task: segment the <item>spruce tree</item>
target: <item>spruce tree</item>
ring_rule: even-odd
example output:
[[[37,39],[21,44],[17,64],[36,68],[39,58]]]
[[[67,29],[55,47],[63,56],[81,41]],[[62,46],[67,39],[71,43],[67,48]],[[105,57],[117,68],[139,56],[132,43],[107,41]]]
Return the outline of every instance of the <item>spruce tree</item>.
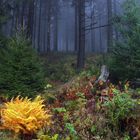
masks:
[[[11,96],[18,95],[26,96],[30,96],[35,95],[36,92],[38,92],[43,89],[44,85],[44,74],[42,64],[34,49],[31,46],[31,44],[29,40],[22,34],[18,34],[14,37],[12,37],[8,42],[6,47],[0,48],[0,93],[5,93]]]
[[[112,50],[112,55],[110,63],[110,70],[113,76],[118,78],[118,80],[130,80],[140,78],[139,76],[140,72],[140,6],[137,0],[126,0],[123,6],[123,14],[121,15],[117,15],[115,18],[114,26],[117,30],[119,34],[119,40],[115,41]]]

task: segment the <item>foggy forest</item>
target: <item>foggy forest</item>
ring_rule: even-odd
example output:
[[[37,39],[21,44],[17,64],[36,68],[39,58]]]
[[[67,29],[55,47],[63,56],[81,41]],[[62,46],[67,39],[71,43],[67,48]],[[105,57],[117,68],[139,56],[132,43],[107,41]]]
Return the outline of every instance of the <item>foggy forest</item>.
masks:
[[[140,140],[140,0],[0,0],[0,140]]]

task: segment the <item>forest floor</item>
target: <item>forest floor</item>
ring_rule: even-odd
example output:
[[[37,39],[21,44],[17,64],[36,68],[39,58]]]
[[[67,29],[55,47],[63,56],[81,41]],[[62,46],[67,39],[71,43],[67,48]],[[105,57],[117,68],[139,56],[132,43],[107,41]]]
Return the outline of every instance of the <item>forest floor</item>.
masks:
[[[76,54],[70,53],[69,54],[63,53],[48,53],[50,54],[41,55],[41,59],[43,60],[45,67],[46,76],[47,80],[51,80],[49,81],[54,84],[59,86],[59,85],[63,84],[68,81],[79,73],[76,69],[76,64],[77,58]],[[101,55],[93,54],[88,54],[86,57],[85,66],[84,70],[91,69],[89,70],[95,69],[96,73],[97,71],[97,69],[100,70],[97,68],[101,67],[102,63],[102,57]]]
[[[96,55],[92,54],[86,56],[86,64],[84,70],[80,72],[76,72],[76,55],[68,54],[66,55],[62,53],[60,54],[55,54],[53,53],[42,57],[45,63],[47,81],[52,86],[48,86],[45,92],[44,97],[50,104],[50,108],[54,110],[55,108],[54,114],[56,120],[53,127],[59,127],[53,129],[54,133],[59,133],[59,135],[71,140],[116,140],[140,140],[140,106],[132,107],[134,102],[137,102],[140,98],[140,93],[139,89],[136,90],[128,89],[129,84],[127,82],[123,85],[114,85],[110,82],[106,83],[101,82],[97,83],[95,82],[100,74],[100,69],[103,62],[103,57],[100,55]],[[131,108],[131,113],[126,112]],[[122,93],[126,94],[126,96],[122,97]],[[105,102],[109,102],[109,104],[105,106]],[[63,128],[67,129],[63,133]],[[119,95],[115,95],[114,91]],[[84,124],[80,124],[81,121]],[[116,119],[112,118],[119,117]],[[67,124],[69,126],[64,126]]]
[[[101,81],[96,82],[100,74],[100,69],[103,62],[103,57],[99,55],[87,55],[85,68],[80,72],[76,71],[76,55],[70,54],[65,55],[64,53],[49,53],[51,54],[42,55],[41,58],[44,62],[45,67],[46,85],[45,90],[41,94],[44,100],[44,103],[47,110],[49,109],[52,116],[52,122],[51,126],[46,126],[46,129],[41,129],[37,135],[38,140],[140,140],[140,89],[131,89],[129,86],[129,82],[123,83],[119,83],[116,85],[112,84],[109,80],[105,82]],[[0,140],[20,140],[11,136],[11,133],[0,132]]]

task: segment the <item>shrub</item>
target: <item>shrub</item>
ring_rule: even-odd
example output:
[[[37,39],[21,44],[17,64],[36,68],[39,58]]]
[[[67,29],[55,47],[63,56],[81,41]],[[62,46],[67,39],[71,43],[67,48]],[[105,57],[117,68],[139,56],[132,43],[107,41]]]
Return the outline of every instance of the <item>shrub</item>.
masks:
[[[27,96],[25,95],[31,96],[31,93],[34,93],[39,91],[43,89],[44,87],[44,75],[41,62],[39,59],[39,58],[36,53],[31,47],[30,41],[23,35],[21,34],[19,34],[14,37],[10,39],[9,40],[6,48],[0,48],[0,91],[4,92],[2,93],[7,93],[12,96],[15,95],[19,94],[23,96]]]
[[[104,104],[107,109],[107,113],[108,123],[112,128],[111,129],[116,131],[116,130],[118,131],[120,125],[120,121],[126,118],[130,115],[131,115],[131,112],[133,108],[134,108],[136,104],[135,102],[128,93],[124,93],[119,91],[119,90],[114,89],[113,92],[114,96],[115,95],[112,100],[108,101]]]
[[[110,70],[113,76],[119,80],[129,80],[139,78],[140,68],[140,46],[139,48],[140,40],[140,14],[139,16],[140,11],[140,7],[137,0],[126,0],[126,1],[123,6],[123,15],[117,15],[114,22],[115,22],[114,25],[120,36],[118,40],[114,42],[114,47],[113,45],[112,52],[113,52],[110,61]]]
[[[44,108],[43,101],[40,96],[38,96],[32,101],[26,97],[27,98],[21,98],[18,96],[17,98],[13,99],[12,98],[10,102],[5,103],[1,110],[1,123],[2,129],[13,131],[17,134],[31,134],[35,133],[44,126],[47,125],[49,125],[51,121],[50,119],[51,117],[48,113]]]

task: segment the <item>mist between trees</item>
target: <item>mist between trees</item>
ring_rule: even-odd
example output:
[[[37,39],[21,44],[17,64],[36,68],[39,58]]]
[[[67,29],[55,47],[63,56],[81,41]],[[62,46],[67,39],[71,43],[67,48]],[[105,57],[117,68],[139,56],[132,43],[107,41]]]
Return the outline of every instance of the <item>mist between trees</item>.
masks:
[[[29,37],[31,37],[33,46],[41,53],[45,53],[51,51],[75,52],[78,50],[79,41],[81,44],[85,44],[85,48],[86,52],[91,52],[104,53],[106,52],[113,33],[115,37],[115,32],[113,32],[110,24],[110,20],[113,14],[119,11],[120,7],[121,0],[120,1],[116,0],[19,0],[21,1],[13,0],[1,0],[1,5],[8,3],[7,12],[9,13],[9,17],[8,22],[4,25],[3,30],[5,34],[9,36],[13,34],[16,30],[22,27],[26,29]],[[81,43],[80,39],[83,41]]]

